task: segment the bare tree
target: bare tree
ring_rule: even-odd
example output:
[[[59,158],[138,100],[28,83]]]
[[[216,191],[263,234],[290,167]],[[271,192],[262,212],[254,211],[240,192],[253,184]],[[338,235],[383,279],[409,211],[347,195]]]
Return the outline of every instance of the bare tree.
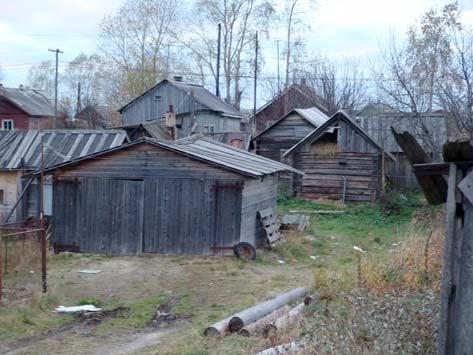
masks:
[[[174,29],[177,25],[180,2],[175,0],[127,0],[119,9],[116,14],[105,17],[100,25],[100,34],[102,41],[100,48],[108,62],[111,87],[115,96],[123,103],[141,93],[169,74],[169,64],[167,60],[168,46],[172,41],[174,34]]]
[[[302,27],[308,27],[307,23],[303,20],[307,18],[306,13],[307,10],[311,10],[315,5],[315,0],[285,0],[283,4],[283,8],[281,16],[281,20],[286,30],[285,68],[285,88],[289,85],[291,78],[291,62],[293,59],[294,47],[300,46],[302,41],[300,37],[294,38],[294,32],[297,26]]]
[[[395,39],[392,35],[383,56],[384,66],[375,73],[377,86],[384,98],[385,103],[396,109],[409,115],[411,125],[416,133],[433,153],[436,160],[440,155],[440,148],[426,121],[425,113],[433,110],[435,101],[436,93],[435,89],[438,83],[446,80],[452,54],[451,41],[451,30],[460,27],[459,18],[458,4],[456,2],[445,5],[441,11],[434,9],[427,11],[422,18],[418,27],[412,26],[407,33],[408,39],[404,45],[398,46]]]
[[[458,29],[453,33],[452,40],[453,48],[452,59],[444,80],[439,81],[437,85],[439,105],[453,117],[459,130],[468,132],[472,137],[473,133],[473,30]]]
[[[327,59],[316,58],[299,65],[297,69],[295,69],[297,77],[313,90],[306,92],[312,93],[313,101],[324,107],[330,114],[334,113],[341,108],[351,115],[353,113],[366,103],[368,83],[361,70],[358,62],[354,60],[349,59],[339,62],[332,62]]]
[[[43,91],[50,97],[54,97],[55,87],[54,81],[55,79],[55,67],[51,61],[44,61],[39,64],[31,67],[29,70],[27,80],[27,85],[33,88],[38,89]]]
[[[186,25],[188,36],[182,36],[180,40],[192,53],[199,64],[201,79],[203,83],[207,74],[215,79],[216,75],[217,39],[217,26],[220,22],[222,26],[222,47],[221,51],[226,100],[233,103],[239,108],[241,96],[241,79],[251,67],[251,58],[253,58],[254,34],[257,29],[263,31],[267,26],[274,11],[271,1],[267,0],[198,0],[188,17]]]
[[[0,68],[0,80],[3,80],[4,76],[1,66]]]

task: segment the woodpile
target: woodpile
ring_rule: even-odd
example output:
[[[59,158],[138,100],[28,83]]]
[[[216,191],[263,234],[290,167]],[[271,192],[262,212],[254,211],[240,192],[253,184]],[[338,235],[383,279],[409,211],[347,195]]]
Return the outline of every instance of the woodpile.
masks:
[[[274,298],[260,303],[213,324],[206,328],[204,334],[207,336],[223,336],[231,332],[237,332],[243,335],[267,336],[274,333],[285,329],[295,321],[302,313],[305,305],[309,304],[313,299],[308,296],[304,298],[304,302],[299,304],[293,308],[289,307],[288,303],[305,296],[306,290],[304,287],[299,287],[288,292],[281,294]]]

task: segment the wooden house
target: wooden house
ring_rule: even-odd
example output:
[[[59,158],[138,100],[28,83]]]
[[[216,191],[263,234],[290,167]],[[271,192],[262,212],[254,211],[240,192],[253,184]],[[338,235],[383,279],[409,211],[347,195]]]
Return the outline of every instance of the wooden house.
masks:
[[[240,242],[247,242],[255,246],[263,245],[266,233],[258,221],[257,212],[268,208],[276,213],[277,173],[288,170],[298,172],[291,167],[198,135],[176,141],[162,141],[145,138],[115,148],[51,167],[45,173],[53,175],[54,242],[57,250],[68,250],[84,252],[121,254],[138,254],[152,252],[169,253],[218,254],[226,251],[231,252],[234,245]]]
[[[342,111],[338,111],[335,115],[304,138],[284,154],[287,163],[304,172],[305,176],[296,176],[292,182],[293,193],[298,196],[316,199],[320,198],[335,199],[346,201],[373,201],[380,191],[382,174],[382,147],[377,143],[355,122]],[[384,154],[387,159],[394,159],[390,154]]]
[[[314,107],[327,115],[327,111],[321,103],[322,101],[316,94],[312,88],[303,83],[300,84],[292,84],[280,92],[256,111],[256,132],[260,132],[271,126],[278,120],[296,108],[304,109]],[[251,111],[249,115],[249,120],[253,118],[253,114]]]
[[[18,88],[11,88],[3,87],[0,83],[0,130],[22,130],[47,128],[51,125],[54,114],[54,107],[50,101],[41,91],[27,88],[21,86]]]
[[[197,85],[184,83],[180,80],[171,80],[167,79],[160,82],[118,110],[121,114],[123,125],[128,126],[143,123],[150,120],[163,119],[171,109],[176,114],[176,122],[179,133],[177,137],[186,137],[193,133],[210,133],[231,132],[240,131],[240,122],[242,118],[242,114],[233,106],[217,97],[201,86]]]
[[[30,216],[37,216],[39,212],[38,197],[38,185],[36,177],[24,175],[36,171],[41,165],[41,139],[43,139],[44,166],[46,167],[107,149],[119,146],[127,140],[125,131],[101,130],[54,130],[32,131],[12,131],[0,133],[0,223],[4,222],[8,216],[9,222],[18,221]],[[52,213],[52,185],[51,180],[47,180],[44,186],[45,207],[45,214],[49,217]]]
[[[382,104],[369,104],[358,113],[355,120],[363,129],[366,133],[381,145],[385,151],[391,154],[396,159],[393,161],[386,161],[386,175],[388,179],[396,185],[407,189],[418,188],[418,184],[409,162],[406,156],[394,138],[391,131],[391,127],[400,132],[407,131],[412,133],[421,145],[424,151],[432,157],[439,153],[442,145],[447,142],[448,138],[455,135],[457,130],[448,114],[442,111],[425,112],[421,114],[420,119],[409,113],[400,112],[393,109]],[[426,134],[429,138],[427,141]]]
[[[305,109],[297,108],[292,110],[278,119],[278,120],[255,136],[252,141],[258,154],[277,161],[280,161],[283,154],[315,129],[327,121],[330,118],[324,113],[315,107]]]

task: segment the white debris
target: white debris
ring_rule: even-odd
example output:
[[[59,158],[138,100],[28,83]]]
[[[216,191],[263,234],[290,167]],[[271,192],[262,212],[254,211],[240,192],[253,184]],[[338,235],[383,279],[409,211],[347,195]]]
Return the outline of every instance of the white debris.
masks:
[[[357,246],[353,246],[353,249],[360,252],[365,253],[365,251],[361,248]]]
[[[398,243],[392,243],[392,246],[398,246],[400,244]]]
[[[311,235],[310,235],[306,237],[307,240],[312,241],[316,241],[317,239],[315,236]]]
[[[102,270],[86,269],[81,270],[77,271],[80,273],[89,274],[97,274],[102,272]]]
[[[279,264],[284,264],[287,262],[283,261],[285,260],[279,259],[277,260]]]
[[[61,313],[65,313],[84,312],[96,312],[101,310],[101,308],[98,308],[93,305],[82,305],[80,306],[72,306],[68,307],[64,306],[58,306],[55,310],[55,312]]]
[[[310,258],[314,260],[316,260],[317,256],[311,255],[310,254]]]

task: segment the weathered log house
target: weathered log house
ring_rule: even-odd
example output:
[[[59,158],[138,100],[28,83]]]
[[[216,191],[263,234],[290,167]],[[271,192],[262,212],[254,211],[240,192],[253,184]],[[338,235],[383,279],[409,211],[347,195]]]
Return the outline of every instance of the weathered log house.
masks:
[[[376,198],[381,188],[382,168],[382,147],[342,111],[339,111],[323,124],[299,142],[284,154],[287,163],[304,172],[305,176],[294,176],[292,183],[293,193],[299,196],[316,199],[321,198],[357,201],[371,201]],[[394,159],[390,154],[384,154],[387,159]]]
[[[305,109],[294,109],[280,118],[270,126],[258,134],[252,139],[256,148],[256,153],[263,156],[280,162],[283,154],[311,132],[329,119],[327,115],[315,107]]]
[[[53,177],[54,242],[57,250],[70,250],[83,252],[125,254],[138,254],[152,252],[170,253],[217,254],[227,251],[232,252],[232,246],[240,242],[247,242],[257,247],[264,243],[266,233],[258,221],[257,212],[268,208],[276,211],[277,174],[288,170],[298,173],[294,168],[198,135],[176,141],[162,141],[144,138],[119,147],[61,164],[45,171]]]

